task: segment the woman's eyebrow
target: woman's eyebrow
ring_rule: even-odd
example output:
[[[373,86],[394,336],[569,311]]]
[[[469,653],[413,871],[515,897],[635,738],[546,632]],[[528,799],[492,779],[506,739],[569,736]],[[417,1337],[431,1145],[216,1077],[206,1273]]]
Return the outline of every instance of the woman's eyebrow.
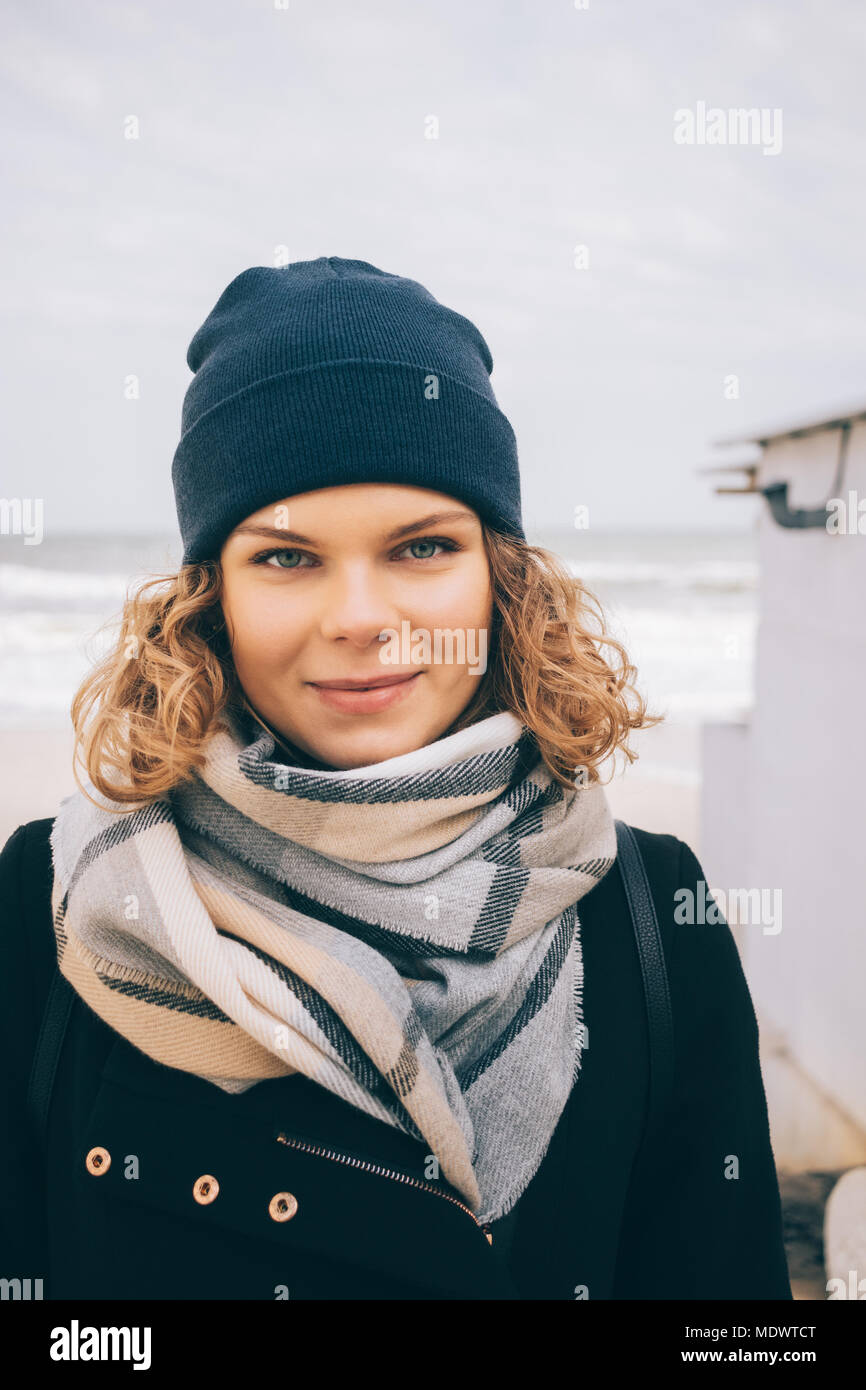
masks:
[[[461,520],[474,520],[473,514],[465,509],[437,512],[392,530],[382,537],[384,542],[392,541],[425,527]],[[315,540],[301,533],[281,528],[250,524],[241,524],[235,528],[235,535],[253,535],[273,539],[313,545],[318,544]]]

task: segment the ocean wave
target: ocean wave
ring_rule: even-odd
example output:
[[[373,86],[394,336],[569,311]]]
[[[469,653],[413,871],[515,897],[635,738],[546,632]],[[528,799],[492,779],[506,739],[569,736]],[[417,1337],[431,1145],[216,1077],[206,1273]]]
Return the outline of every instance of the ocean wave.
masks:
[[[676,562],[615,560],[610,561],[590,560],[584,562],[568,561],[571,572],[591,587],[595,585],[657,587],[680,590],[752,591],[758,588],[760,571],[757,563],[745,560],[680,563]]]
[[[95,650],[105,648],[114,634],[114,615],[107,617],[87,611],[69,610],[54,613],[22,609],[10,614],[0,614],[0,660],[4,665],[16,654],[28,653],[41,654],[70,650]],[[109,624],[103,633],[103,623]]]
[[[0,600],[16,602],[37,600],[51,606],[68,606],[76,601],[87,600],[122,602],[131,578],[125,573],[74,571],[7,564],[0,564]]]

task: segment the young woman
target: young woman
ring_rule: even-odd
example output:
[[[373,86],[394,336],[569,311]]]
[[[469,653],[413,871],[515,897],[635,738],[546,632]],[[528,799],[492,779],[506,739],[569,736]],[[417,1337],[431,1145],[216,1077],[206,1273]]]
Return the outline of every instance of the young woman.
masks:
[[[723,918],[690,926],[675,909],[704,877],[691,849],[673,836],[636,831],[664,947],[674,1037],[673,1081],[659,1125],[649,1134],[650,1038],[641,965],[599,767],[651,721],[623,648],[607,634],[599,605],[553,554],[523,536],[515,438],[491,391],[491,353],[476,327],[412,282],[361,262],[332,257],[238,275],[193,338],[182,434],[173,469],[184,563],[127,599],[117,645],[77,692],[71,711],[88,781],[49,818],[19,827],[0,856],[4,1142],[1,1178],[4,1277],[42,1279],[45,1298],[790,1299],[755,1017],[736,947]]]

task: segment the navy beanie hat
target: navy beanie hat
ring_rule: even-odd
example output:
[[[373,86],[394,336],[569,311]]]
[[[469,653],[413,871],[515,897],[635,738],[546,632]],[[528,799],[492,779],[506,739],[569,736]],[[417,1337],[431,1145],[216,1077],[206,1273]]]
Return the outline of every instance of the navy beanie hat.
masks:
[[[268,503],[329,486],[365,482],[389,482],[426,488],[462,499],[493,527],[523,539],[517,448],[513,430],[498,405],[489,379],[494,361],[482,335],[469,319],[442,305],[418,282],[385,272],[364,261],[325,257],[279,267],[251,267],[231,281],[190,343],[186,359],[194,375],[183,401],[181,438],[173,460],[172,475],[185,564],[214,559],[235,526]]]

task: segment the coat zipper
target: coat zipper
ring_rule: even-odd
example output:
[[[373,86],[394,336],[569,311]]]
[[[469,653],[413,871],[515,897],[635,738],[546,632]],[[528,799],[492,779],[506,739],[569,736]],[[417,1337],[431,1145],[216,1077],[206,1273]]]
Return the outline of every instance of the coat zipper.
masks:
[[[290,1138],[282,1131],[275,1136],[277,1141],[309,1153],[325,1157],[352,1167],[375,1173],[429,1192],[454,1204],[467,1213],[476,1225],[484,1234],[489,1244],[493,1244],[493,1236],[487,1224],[481,1224],[470,1208],[450,1194],[443,1192],[434,1185],[401,1172],[378,1165],[299,1140]]]

